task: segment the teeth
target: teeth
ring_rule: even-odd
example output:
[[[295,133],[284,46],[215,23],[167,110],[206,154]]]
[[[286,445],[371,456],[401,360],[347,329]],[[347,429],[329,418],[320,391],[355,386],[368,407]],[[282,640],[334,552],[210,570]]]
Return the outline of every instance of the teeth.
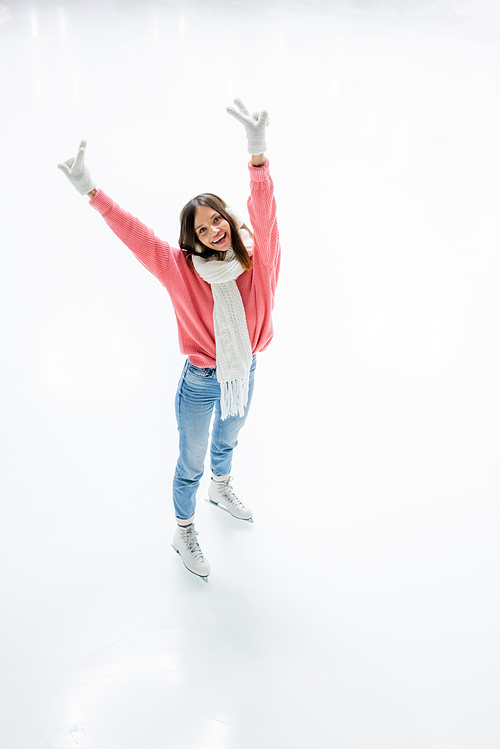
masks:
[[[219,239],[214,241],[213,243],[215,244],[219,243],[224,240],[226,235],[224,235]]]

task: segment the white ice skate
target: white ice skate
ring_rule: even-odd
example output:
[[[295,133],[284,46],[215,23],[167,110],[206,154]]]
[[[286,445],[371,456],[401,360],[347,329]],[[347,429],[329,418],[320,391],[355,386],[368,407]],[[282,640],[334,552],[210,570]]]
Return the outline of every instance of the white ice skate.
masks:
[[[228,512],[236,518],[248,521],[253,523],[253,513],[251,509],[243,504],[238,498],[230,485],[231,477],[224,481],[216,481],[212,478],[210,482],[208,503],[217,505],[222,509]]]
[[[208,583],[208,576],[211,570],[209,562],[205,558],[202,552],[197,539],[198,534],[194,529],[194,523],[186,527],[178,526],[174,534],[172,546],[180,556],[186,568],[192,573],[201,577],[204,581]]]

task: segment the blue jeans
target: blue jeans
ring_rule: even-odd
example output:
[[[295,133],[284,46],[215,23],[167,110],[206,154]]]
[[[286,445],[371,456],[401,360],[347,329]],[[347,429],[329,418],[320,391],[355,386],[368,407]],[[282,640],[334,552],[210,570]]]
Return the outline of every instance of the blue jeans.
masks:
[[[233,452],[238,443],[237,437],[246,420],[253,393],[256,357],[254,354],[250,371],[248,403],[243,417],[233,416],[221,421],[220,396],[220,385],[216,376],[216,368],[197,368],[187,360],[180,379],[175,400],[176,415],[179,434],[179,455],[173,481],[173,498],[176,517],[183,520],[189,519],[194,515],[196,503],[196,493],[203,473],[208,444],[211,417],[215,407],[210,454],[212,472],[218,476],[228,475],[231,470]]]

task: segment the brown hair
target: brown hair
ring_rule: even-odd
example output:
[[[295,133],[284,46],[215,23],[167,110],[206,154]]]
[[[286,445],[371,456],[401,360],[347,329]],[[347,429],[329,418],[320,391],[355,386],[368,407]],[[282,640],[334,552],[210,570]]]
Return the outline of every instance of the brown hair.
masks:
[[[180,217],[180,229],[179,246],[183,252],[189,267],[193,271],[192,255],[196,254],[203,258],[207,258],[220,254],[215,250],[211,249],[200,242],[195,231],[195,219],[196,211],[199,206],[207,206],[217,211],[230,224],[232,248],[237,259],[245,270],[249,270],[252,266],[251,258],[244,244],[234,219],[227,210],[227,204],[217,195],[210,193],[203,193],[191,199],[182,209]],[[252,237],[253,235],[249,228],[243,223],[243,228],[247,230]]]

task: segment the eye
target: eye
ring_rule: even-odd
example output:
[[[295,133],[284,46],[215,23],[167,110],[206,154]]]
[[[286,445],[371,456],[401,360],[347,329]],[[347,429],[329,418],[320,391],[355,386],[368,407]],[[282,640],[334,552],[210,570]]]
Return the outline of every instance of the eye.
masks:
[[[216,216],[214,219],[214,223],[215,223],[219,221],[221,217],[220,216]]]

